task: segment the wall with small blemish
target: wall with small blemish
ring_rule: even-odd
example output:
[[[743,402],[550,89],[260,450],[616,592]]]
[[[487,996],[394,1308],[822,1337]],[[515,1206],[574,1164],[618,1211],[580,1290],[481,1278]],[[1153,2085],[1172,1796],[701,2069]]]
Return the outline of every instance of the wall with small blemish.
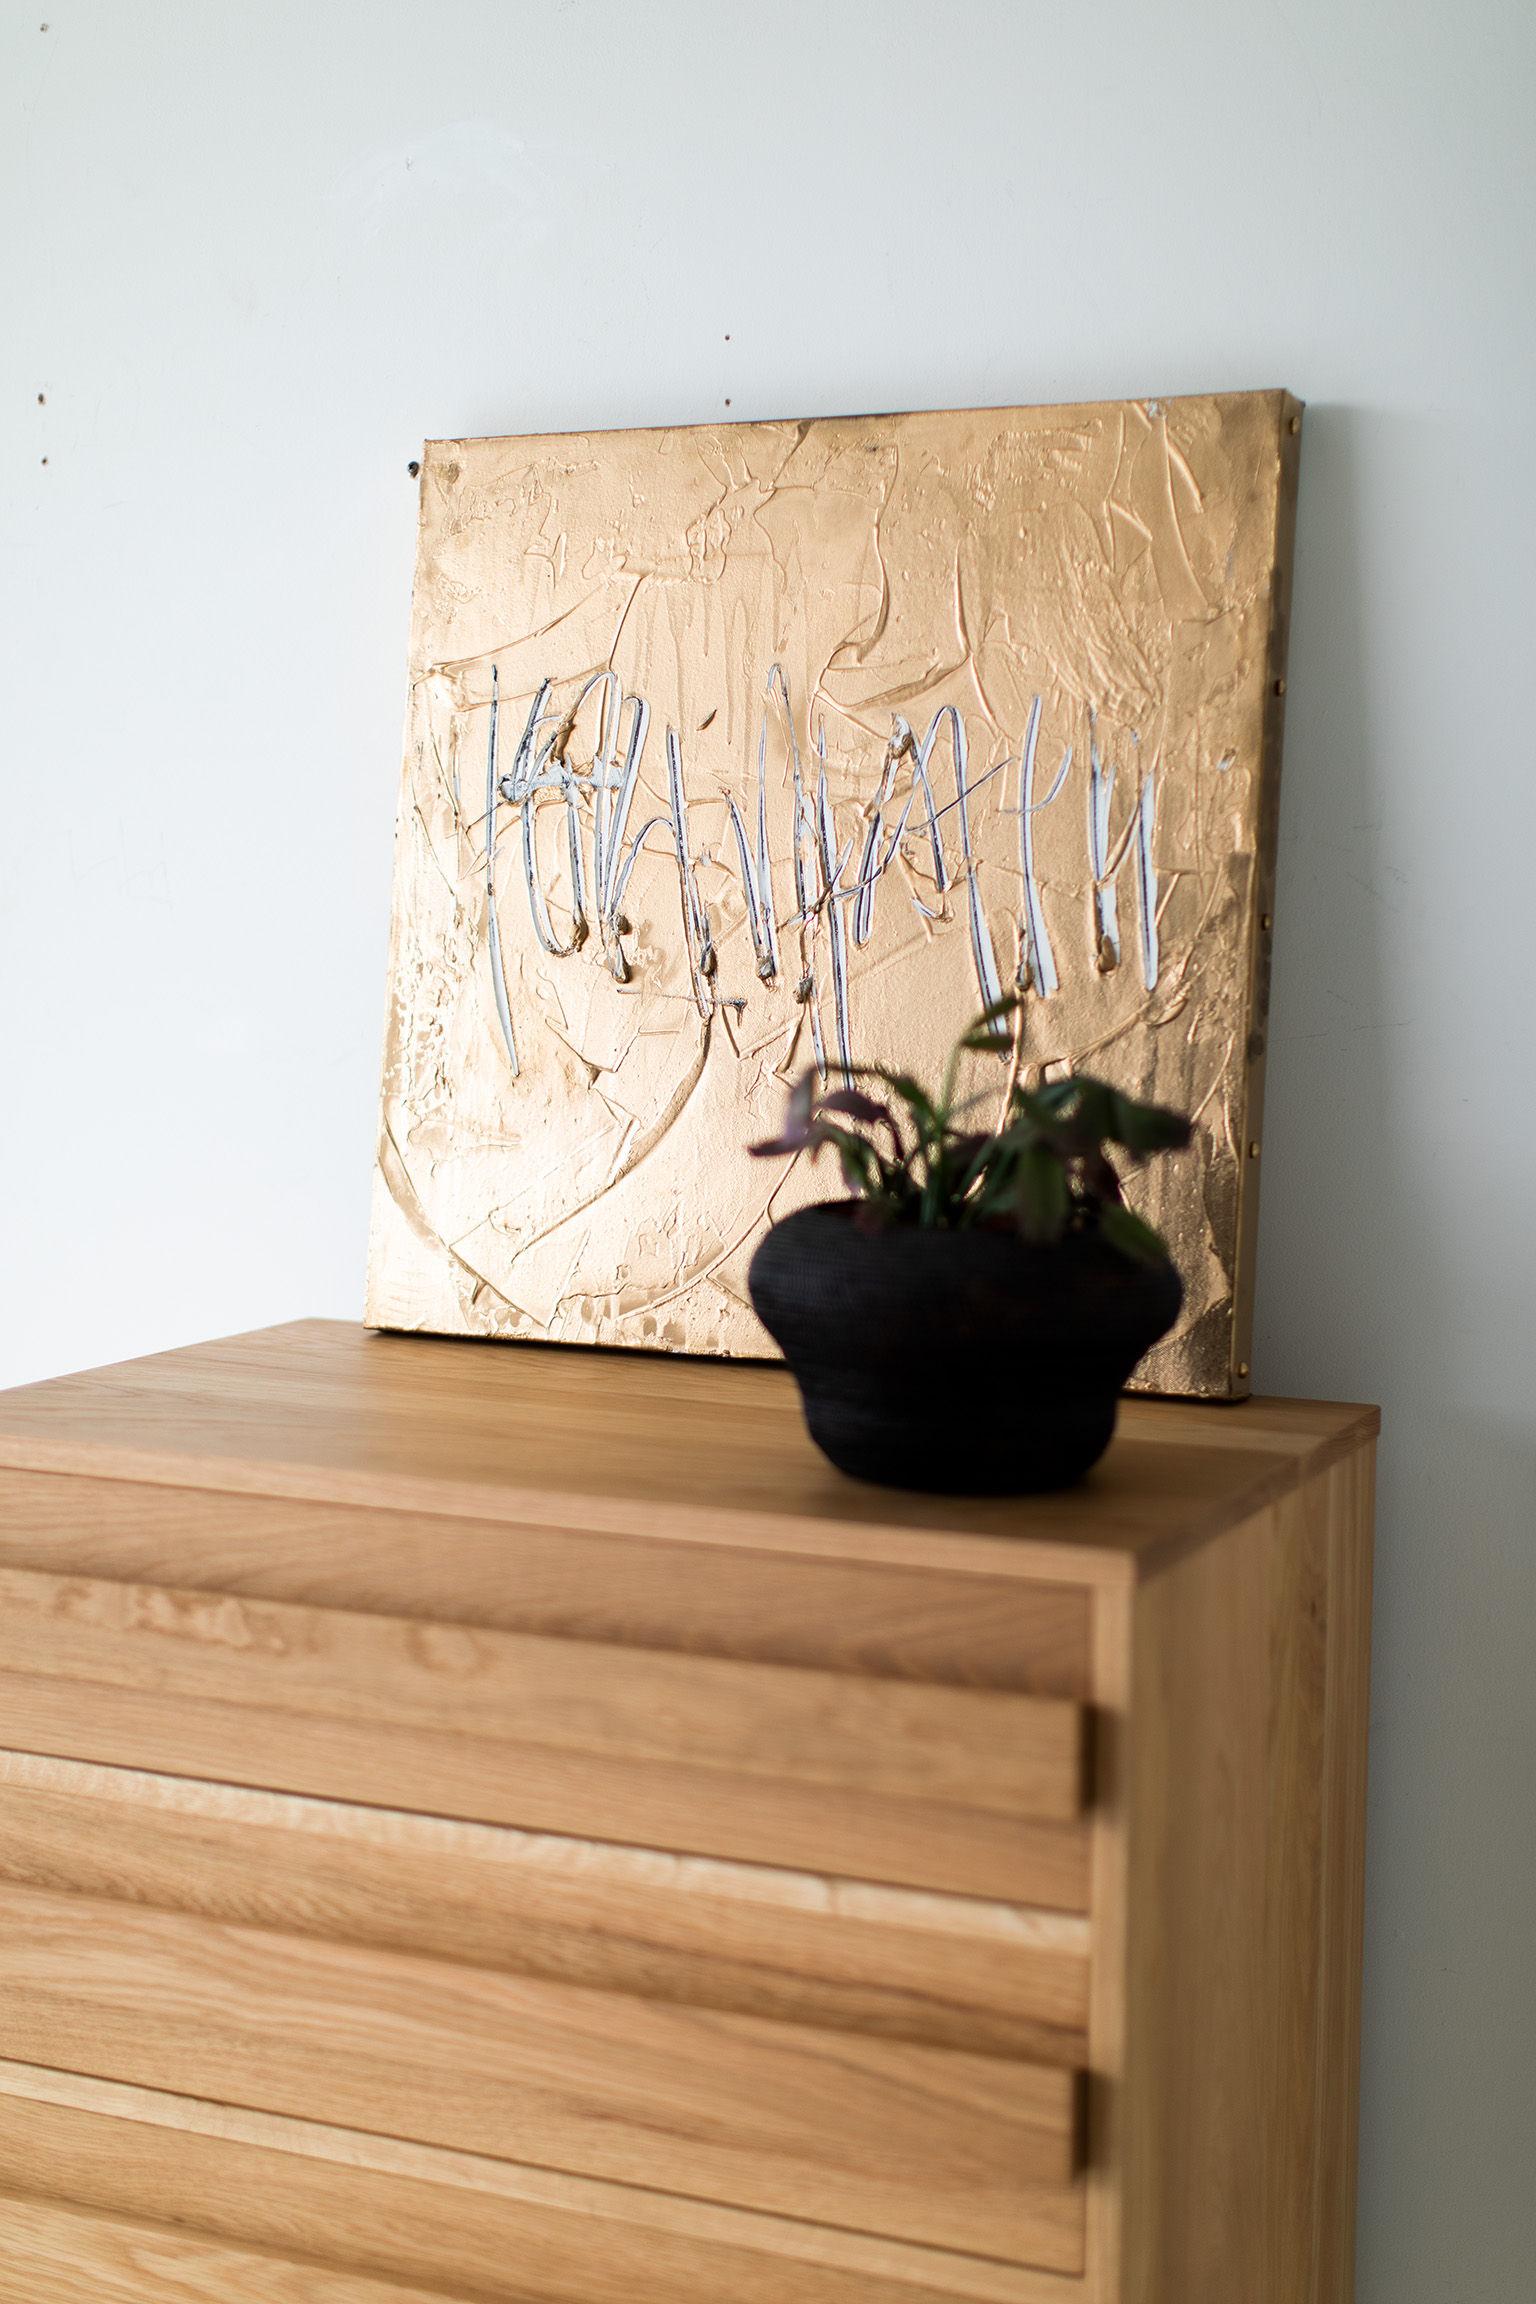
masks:
[[[1533,1982],[1536,1563],[1536,1092],[1526,906],[1536,834],[1531,732],[1536,17],[1523,2],[1143,6],[634,0],[241,0],[4,0],[0,8],[0,601],[1,1381],[16,1382],[307,1311],[353,1317],[361,1302],[419,442],[437,436],[1288,385],[1306,398],[1254,1370],[1263,1388],[1383,1400],[1362,2179],[1361,2304],[1516,2304],[1536,2291],[1536,1987]]]

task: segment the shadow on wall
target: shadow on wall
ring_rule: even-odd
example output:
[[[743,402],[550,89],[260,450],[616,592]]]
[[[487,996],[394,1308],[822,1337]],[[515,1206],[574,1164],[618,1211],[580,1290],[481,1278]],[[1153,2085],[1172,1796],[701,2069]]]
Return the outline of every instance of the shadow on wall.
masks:
[[[1528,2292],[1536,2255],[1513,2204],[1526,2197],[1536,2156],[1536,1997],[1527,1986],[1536,1881],[1530,1766],[1536,1747],[1536,1675],[1528,1656],[1536,1613],[1536,1426],[1479,1413],[1467,1359],[1470,1322],[1445,1210],[1426,1195],[1425,1060],[1409,990],[1393,979],[1388,928],[1421,895],[1389,861],[1407,773],[1380,734],[1371,674],[1392,660],[1366,584],[1386,548],[1367,533],[1380,490],[1415,485],[1428,429],[1358,408],[1310,407],[1303,450],[1270,1043],[1255,1371],[1262,1389],[1384,1400],[1378,1518],[1363,2075],[1360,2304],[1430,2293],[1490,2304]],[[1425,2262],[1426,2200],[1444,2199],[1445,2262]],[[1467,2256],[1467,2231],[1481,2233],[1482,2259]]]
[[[1256,1375],[1263,1389],[1375,1398],[1380,1383],[1383,1288],[1417,1294],[1417,1280],[1389,1260],[1388,1243],[1407,1215],[1397,1202],[1409,1181],[1392,1173],[1393,1039],[1402,1021],[1392,1010],[1382,940],[1380,834],[1391,796],[1372,731],[1362,464],[1374,418],[1363,410],[1313,406],[1306,412],[1298,519],[1266,1100]]]

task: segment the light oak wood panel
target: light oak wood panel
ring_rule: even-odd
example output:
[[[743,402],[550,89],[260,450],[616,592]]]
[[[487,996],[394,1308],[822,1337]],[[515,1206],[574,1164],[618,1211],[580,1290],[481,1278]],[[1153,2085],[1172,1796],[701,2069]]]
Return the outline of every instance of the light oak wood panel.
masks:
[[[67,1575],[172,1585],[393,1616],[938,1683],[1081,1699],[1088,1694],[1088,1595],[1072,1586],[711,1545],[665,1541],[132,1482],[0,1469],[0,1564]]]
[[[1352,2304],[1354,2278],[1362,1965],[1365,1898],[1366,1812],[1375,1473],[1374,1451],[1363,1448],[1322,1475],[1326,1490],[1329,1622],[1323,1737],[1323,1793],[1317,2006],[1312,2273],[1314,2304]]]
[[[1163,1403],[1127,1402],[1111,1452],[1084,1486],[1059,1497],[1000,1500],[921,1497],[863,1486],[834,1473],[809,1442],[787,1370],[551,1347],[487,1345],[366,1334],[346,1324],[309,1320],[17,1390],[0,1397],[0,1462],[29,1471],[72,1472],[685,1541],[742,1543],[826,1556],[1028,1579],[1118,1580],[1233,1523],[1375,1431],[1376,1411],[1323,1404],[1254,1402],[1202,1410],[1199,1424]]]
[[[198,2100],[0,2062],[0,2188],[24,2180],[28,2194],[187,2228],[244,2245],[513,2304],[831,2304],[1085,2304],[1079,2280],[803,2223]]]
[[[658,2000],[1079,2068],[1087,2061],[1088,1926],[1077,1917],[674,1855],[0,1752],[0,1877],[15,1884],[390,1949]]]
[[[0,1746],[368,1804],[789,1867],[1077,1912],[1087,1909],[1087,1826],[1022,1821],[992,1812],[777,1785],[770,1780],[545,1753],[535,1771],[526,1748],[462,1735],[438,1734],[16,1673],[0,1673]]]
[[[632,1999],[622,1995],[0,1884],[0,2052],[12,2059],[379,2132],[1062,2271],[1081,2264],[1080,2107],[1076,2076],[1047,2067]]]
[[[506,1741],[526,1772],[547,1752],[631,1767],[681,1768],[795,1786],[1067,1821],[1083,1808],[1083,1712],[1071,1701],[919,1684],[383,1617],[181,1589],[0,1570],[0,1669],[199,1700],[228,1701],[372,1726]]]
[[[912,1684],[362,1616],[346,1611],[0,1570],[0,1742],[13,1748],[622,1841],[1081,1910],[1085,1896],[1086,1827],[1073,1820],[1084,1790],[1084,1710],[1066,1700]]]
[[[1147,1585],[1136,1600],[1130,1737],[1127,2032],[1123,2118],[1124,2304],[1164,2304],[1169,2297],[1242,2294],[1246,2304],[1347,2303],[1353,2277],[1346,2186],[1336,2166],[1351,2157],[1357,2009],[1345,1976],[1357,1954],[1363,1758],[1343,1752],[1362,1738],[1369,1575],[1368,1468],[1327,1471]]]
[[[1096,1798],[1092,1830],[1092,1954],[1090,1982],[1085,2225],[1084,2304],[1123,2304],[1123,2224],[1122,2179],[1126,2155],[1126,2055],[1128,1947],[1132,1924],[1129,1906],[1129,1754],[1133,1723],[1131,1675],[1134,1590],[1102,1590],[1095,1596],[1094,1639]]]
[[[182,2231],[0,2194],[0,2299],[6,2304],[171,2304],[473,2304],[438,2291],[355,2275],[218,2244]]]

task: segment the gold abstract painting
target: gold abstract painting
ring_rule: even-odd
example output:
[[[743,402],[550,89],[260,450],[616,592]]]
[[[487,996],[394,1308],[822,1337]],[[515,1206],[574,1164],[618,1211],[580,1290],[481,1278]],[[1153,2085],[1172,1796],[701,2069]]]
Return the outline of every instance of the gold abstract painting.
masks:
[[[1299,406],[1283,392],[1056,408],[940,413],[434,443],[425,449],[367,1319],[376,1327],[749,1356],[772,1355],[744,1285],[751,1248],[775,1215],[841,1189],[832,1172],[752,1161],[744,1147],[778,1131],[787,1085],[809,1064],[833,1080],[863,1061],[935,1077],[957,1032],[1003,993],[1023,992],[1012,1044],[976,1057],[975,1093],[1003,1098],[1009,1077],[1081,1068],[1196,1116],[1191,1148],[1130,1179],[1127,1196],[1169,1238],[1187,1286],[1181,1324],[1142,1364],[1143,1388],[1218,1397],[1246,1390],[1279,737]]]

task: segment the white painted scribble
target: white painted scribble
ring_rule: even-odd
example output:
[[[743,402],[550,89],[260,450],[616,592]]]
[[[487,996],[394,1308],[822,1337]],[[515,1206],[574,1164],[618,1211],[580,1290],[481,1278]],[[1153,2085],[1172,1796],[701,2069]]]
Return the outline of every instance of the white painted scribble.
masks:
[[[956,792],[956,805],[961,840],[972,953],[983,1007],[990,1010],[1001,1004],[1002,992],[993,945],[980,892],[970,818],[968,784],[968,753],[963,720],[951,705],[935,715],[927,742],[932,745],[942,722],[948,726]],[[993,1027],[997,1038],[1007,1038],[1000,1022]]]
[[[1150,990],[1157,985],[1160,967],[1159,938],[1157,915],[1157,875],[1153,852],[1153,838],[1156,804],[1156,778],[1148,771],[1143,771],[1137,814],[1137,873],[1140,915],[1142,971],[1144,984]]]
[[[1090,720],[1090,776],[1088,790],[1088,834],[1090,861],[1093,877],[1095,951],[1100,971],[1106,973],[1118,965],[1121,956],[1117,891],[1110,856],[1110,814],[1116,774],[1113,764],[1105,764],[1098,746],[1096,730]]]
[[[723,795],[733,854],[757,978],[767,987],[781,978],[780,931],[794,931],[800,947],[796,997],[806,1012],[814,1060],[825,1076],[832,1061],[851,1079],[855,1040],[848,953],[871,939],[878,887],[901,858],[906,902],[927,922],[948,917],[950,896],[961,884],[979,1005],[1000,1004],[1005,990],[980,870],[975,810],[990,787],[990,806],[1017,817],[1020,888],[1016,981],[1045,1000],[1060,990],[1060,973],[1045,908],[1033,823],[1063,790],[1074,756],[1068,746],[1047,792],[1035,792],[1043,699],[1032,699],[1020,750],[973,774],[965,717],[954,704],[936,710],[920,740],[896,713],[875,789],[860,811],[861,829],[840,839],[822,724],[816,726],[814,782],[807,777],[787,678],[777,662],[769,669],[758,730],[755,825],[732,794]],[[700,885],[681,734],[671,726],[665,733],[665,803],[629,836],[649,732],[650,707],[608,668],[588,676],[567,709],[556,712],[549,678],[537,687],[510,770],[498,773],[500,685],[492,666],[484,855],[489,963],[497,1019],[514,1076],[518,1061],[497,894],[498,806],[505,803],[518,814],[524,890],[535,940],[551,959],[575,958],[596,927],[604,964],[621,984],[633,976],[625,898],[640,855],[655,833],[673,858],[693,1006],[706,1022],[722,1004],[716,932]],[[1155,773],[1142,770],[1135,813],[1112,848],[1109,829],[1117,771],[1103,756],[1090,715],[1087,836],[1093,943],[1102,970],[1121,959],[1115,874],[1128,852],[1133,859],[1139,900],[1141,973],[1149,990],[1158,977]],[[780,729],[788,787],[792,910],[778,914],[769,828],[770,738]],[[553,804],[561,818],[569,930],[562,936],[552,919],[538,837],[540,808]],[[586,763],[570,757],[584,709],[597,697],[597,724]],[[946,748],[954,798],[935,801],[934,760],[941,743]],[[959,857],[946,847],[945,818],[954,817]],[[1005,798],[1016,765],[1018,802]],[[821,1008],[830,1010],[830,1051]]]
[[[1110,809],[1118,772],[1100,753],[1094,722],[1090,715],[1090,776],[1088,794],[1088,842],[1093,881],[1095,948],[1099,970],[1106,974],[1119,965],[1122,955],[1118,908],[1117,875],[1128,852],[1132,855],[1139,911],[1139,951],[1143,984],[1148,991],[1156,989],[1160,973],[1160,944],[1157,919],[1158,879],[1153,850],[1158,778],[1150,768],[1141,771],[1136,806],[1117,842],[1111,847],[1109,832]]]
[[[1037,802],[1033,793],[1042,703],[1038,694],[1032,702],[1023,747],[1019,811],[1021,863],[1025,909],[1020,924],[1020,982],[1049,997],[1059,989],[1059,976],[1044,914],[1036,865],[1034,841],[1034,817],[1053,802],[1063,786],[1073,758],[1070,748],[1066,751],[1056,778],[1044,800]]]
[[[486,821],[485,825],[488,953],[495,1007],[512,1076],[517,1078],[520,1068],[511,1015],[498,922],[495,883],[497,805],[498,801],[497,756],[499,701],[499,678],[493,665],[487,753]]]
[[[842,887],[842,876],[851,855],[851,846],[838,853],[827,775],[824,730],[819,728],[817,742],[819,765],[815,821],[815,850],[817,871],[828,934],[832,983],[834,1024],[839,1062],[846,1083],[852,1085],[853,1076],[849,1009],[846,906],[850,893]]]

